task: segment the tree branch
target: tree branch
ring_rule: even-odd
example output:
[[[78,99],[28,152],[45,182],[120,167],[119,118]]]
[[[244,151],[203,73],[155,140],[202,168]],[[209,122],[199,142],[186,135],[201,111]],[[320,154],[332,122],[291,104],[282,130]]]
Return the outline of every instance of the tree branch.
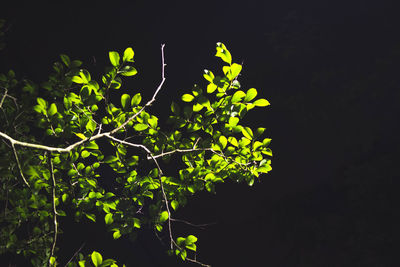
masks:
[[[51,259],[54,255],[55,248],[56,246],[58,231],[57,213],[56,206],[56,183],[54,173],[53,163],[52,160],[51,155],[49,155],[48,158],[50,166],[50,171],[52,179],[53,184],[52,185],[52,194],[53,202],[52,200],[53,212],[54,232],[53,242],[50,256],[49,261],[49,266],[53,266],[52,265],[50,262]]]

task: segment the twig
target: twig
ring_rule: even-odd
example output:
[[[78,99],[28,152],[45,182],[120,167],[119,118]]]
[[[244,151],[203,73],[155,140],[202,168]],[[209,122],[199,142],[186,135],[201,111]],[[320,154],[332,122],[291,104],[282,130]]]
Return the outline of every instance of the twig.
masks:
[[[70,259],[65,265],[64,267],[68,267],[67,266],[76,256],[82,249],[85,245],[85,241],[80,247],[74,254]]]
[[[186,260],[187,260],[194,263],[198,264],[202,266],[209,267],[211,267],[211,265],[208,265],[200,262],[194,259],[186,258]]]
[[[204,229],[204,227],[217,224],[216,222],[212,223],[202,224],[194,224],[184,220],[179,219],[171,218],[171,221],[174,221],[184,223],[188,225],[202,229]]]
[[[20,163],[14,143],[11,143],[12,147],[15,157],[19,171],[22,178],[25,184],[30,188],[30,186],[25,177],[22,170]]]
[[[52,188],[53,206],[54,231],[54,235],[52,247],[51,252],[50,259],[54,256],[54,253],[56,245],[58,232],[57,212],[56,207],[56,183],[54,174],[53,161],[52,163],[51,153],[48,157],[49,162],[50,166],[50,170],[53,184]],[[49,260],[49,266],[51,266],[51,264]]]

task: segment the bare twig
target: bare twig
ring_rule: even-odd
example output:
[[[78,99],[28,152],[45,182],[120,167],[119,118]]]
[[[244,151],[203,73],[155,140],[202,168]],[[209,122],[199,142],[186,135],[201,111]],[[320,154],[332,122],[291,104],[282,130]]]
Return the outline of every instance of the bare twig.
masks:
[[[30,186],[25,177],[22,170],[18,156],[17,151],[16,151],[14,143],[11,143],[12,147],[15,157],[19,171],[22,178],[25,184],[30,188]]]
[[[194,263],[198,264],[205,267],[211,267],[211,265],[208,265],[200,262],[194,259],[186,258],[186,260],[187,260]]]
[[[204,224],[194,224],[184,220],[179,219],[171,218],[171,221],[174,221],[183,223],[197,228],[204,229],[204,227],[217,224],[216,222]]]
[[[50,256],[50,260],[54,255],[54,253],[56,245],[58,232],[57,212],[56,207],[56,183],[54,173],[53,163],[52,160],[51,155],[49,155],[48,158],[50,166],[50,171],[52,179],[53,184],[52,185],[53,209],[53,213],[54,231],[54,235],[52,247]],[[49,266],[51,266],[52,265],[49,259]]]
[[[85,245],[85,241],[80,247],[74,254],[70,259],[65,265],[64,267],[68,266],[68,265],[76,256],[83,248]]]

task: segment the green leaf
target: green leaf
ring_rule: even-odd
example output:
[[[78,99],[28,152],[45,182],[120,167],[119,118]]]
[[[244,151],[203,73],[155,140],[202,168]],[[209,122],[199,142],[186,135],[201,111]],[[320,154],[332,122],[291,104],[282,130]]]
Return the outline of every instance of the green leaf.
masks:
[[[177,210],[179,206],[179,202],[175,200],[171,201],[171,207],[175,210]]]
[[[83,150],[81,153],[82,158],[86,158],[90,156],[91,153],[86,150]]]
[[[53,257],[50,257],[49,263],[50,261],[50,266],[54,266],[56,261],[56,258],[52,256]]]
[[[203,77],[208,81],[211,83],[212,83],[215,76],[214,75],[211,71],[205,69],[204,72]]]
[[[47,101],[46,101],[43,99],[39,97],[37,98],[37,102],[41,107],[46,108],[47,106]]]
[[[47,112],[49,116],[52,116],[57,113],[57,108],[55,104],[56,103],[52,103],[49,108],[48,112]]]
[[[227,138],[224,136],[220,136],[218,142],[219,140],[220,145],[221,144],[223,149],[226,147],[227,143]]]
[[[68,68],[71,62],[70,59],[67,55],[63,54],[61,54],[60,57],[64,64],[65,64]]]
[[[109,53],[109,58],[111,63],[114,67],[118,67],[120,63],[119,64],[120,60],[120,57],[118,53],[119,52],[111,51]]]
[[[253,138],[253,133],[251,129],[252,128],[247,127],[243,127],[242,130],[242,134],[247,138],[250,140],[254,139]]]
[[[125,49],[123,56],[123,62],[133,62],[134,52],[132,48],[130,47],[129,47]]]
[[[139,93],[135,94],[132,98],[131,102],[131,106],[134,107],[140,104],[140,103],[142,99],[141,95],[142,94]]]
[[[233,63],[231,67],[231,71],[232,79],[236,78],[240,73],[242,69],[242,65],[236,64],[238,63]]]
[[[179,105],[174,102],[172,102],[171,105],[171,110],[175,115],[179,115],[180,109]]]
[[[114,156],[110,155],[112,156],[107,156],[105,160],[103,161],[106,163],[112,163],[118,161],[118,158]]]
[[[185,102],[190,102],[194,100],[194,96],[190,94],[185,94],[182,96],[182,100]]]
[[[96,141],[92,141],[87,143],[86,142],[85,148],[90,149],[96,150],[100,148],[99,147],[95,142]]]
[[[91,75],[90,74],[87,70],[83,69],[82,69],[79,74],[80,74],[80,75],[82,79],[83,83],[87,84],[89,83],[91,79]]]
[[[96,222],[96,218],[94,214],[91,214],[85,213],[85,216],[89,219],[94,222]]]
[[[209,85],[208,83],[207,89],[207,93],[212,93],[218,88],[217,85],[216,85],[212,83],[210,83]]]
[[[233,127],[237,125],[239,121],[239,118],[235,117],[230,117],[229,120],[228,124]]]
[[[159,221],[161,222],[165,222],[168,218],[169,216],[168,217],[168,213],[167,211],[163,211],[163,213],[162,211],[159,217]]]
[[[75,135],[82,139],[86,139],[86,136],[84,134],[80,133],[75,133]]]
[[[121,236],[120,230],[119,229],[115,229],[113,234],[113,238],[116,239],[120,238]]]
[[[88,131],[93,132],[95,131],[97,125],[96,122],[92,121],[94,120],[89,120],[85,127]]]
[[[141,228],[141,226],[140,219],[136,218],[133,218],[133,222],[134,228]]]
[[[224,44],[218,41],[216,49],[217,51],[215,56],[219,57],[225,62],[231,65],[232,59],[230,52],[229,52]]]
[[[126,76],[133,76],[137,74],[137,72],[136,68],[135,68],[131,66],[124,66],[120,71],[121,75]]]
[[[253,101],[253,105],[261,107],[264,107],[270,105],[270,103],[265,99],[260,99],[256,100],[254,103]]]
[[[254,88],[252,88],[248,90],[244,99],[244,102],[247,102],[253,100],[257,95],[257,90]]]
[[[72,82],[79,84],[83,84],[84,82],[82,78],[78,76],[73,76],[72,78]]]
[[[68,194],[64,193],[62,196],[62,201],[65,203],[66,202],[68,198]]]
[[[112,223],[113,223],[114,219],[113,221],[113,214],[111,213],[109,213],[105,215],[105,223],[108,225]]]
[[[186,237],[185,244],[187,245],[192,244],[196,242],[197,242],[198,238],[193,235],[190,235]]]
[[[102,255],[99,253],[95,251],[93,251],[91,255],[91,258],[93,263],[95,267],[97,267],[101,265],[103,261]]]
[[[232,97],[231,101],[232,103],[236,103],[240,101],[242,98],[246,96],[246,94],[242,91],[236,91]]]
[[[141,123],[136,124],[134,125],[134,129],[137,131],[142,131],[146,130],[149,126],[149,125]]]
[[[130,103],[130,95],[128,94],[123,94],[121,97],[121,102],[122,106],[124,109],[129,107]]]

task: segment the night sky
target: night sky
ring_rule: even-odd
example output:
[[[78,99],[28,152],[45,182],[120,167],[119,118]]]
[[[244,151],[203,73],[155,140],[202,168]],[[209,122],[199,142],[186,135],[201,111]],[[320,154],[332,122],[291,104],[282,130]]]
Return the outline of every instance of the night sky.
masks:
[[[62,52],[74,59],[81,59],[93,75],[101,74],[108,61],[108,50],[122,51],[130,45],[135,50],[135,66],[139,72],[124,88],[129,92],[141,92],[145,100],[151,97],[160,80],[160,45],[165,44],[166,75],[167,81],[151,111],[165,119],[171,101],[192,88],[193,84],[204,85],[203,68],[219,72],[222,64],[215,56],[215,43],[221,41],[229,48],[235,62],[245,63],[240,79],[243,89],[256,88],[260,96],[269,100],[271,107],[249,111],[246,121],[253,127],[267,127],[266,136],[272,138],[272,171],[251,187],[241,184],[226,183],[217,186],[217,195],[201,193],[192,197],[186,206],[177,212],[176,217],[198,224],[210,223],[203,230],[176,223],[175,233],[193,233],[199,237],[197,260],[217,266],[398,266],[399,237],[395,233],[398,208],[393,204],[399,201],[396,157],[398,150],[400,83],[400,41],[398,8],[388,1],[267,1],[163,1],[145,1],[69,2],[44,5],[33,1],[23,4],[19,2],[0,7],[0,17],[7,20],[6,48],[0,52],[0,72],[14,69],[18,77],[40,82],[46,80],[53,64]],[[131,266],[191,266],[166,255],[167,243],[163,246],[150,230],[144,230],[134,245],[126,240],[112,241],[111,233],[103,232],[96,233],[91,225],[79,224],[86,230],[60,237],[60,246],[64,246],[63,257],[68,258],[85,242],[86,251],[98,250],[106,257]],[[68,227],[73,231],[78,229],[73,225]],[[103,242],[115,242],[104,246]]]

